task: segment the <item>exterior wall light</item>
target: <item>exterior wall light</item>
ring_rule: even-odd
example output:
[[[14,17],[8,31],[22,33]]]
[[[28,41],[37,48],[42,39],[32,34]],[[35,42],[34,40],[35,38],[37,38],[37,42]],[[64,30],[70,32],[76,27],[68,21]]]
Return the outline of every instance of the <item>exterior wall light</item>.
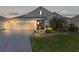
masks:
[[[39,22],[36,23],[39,25]]]

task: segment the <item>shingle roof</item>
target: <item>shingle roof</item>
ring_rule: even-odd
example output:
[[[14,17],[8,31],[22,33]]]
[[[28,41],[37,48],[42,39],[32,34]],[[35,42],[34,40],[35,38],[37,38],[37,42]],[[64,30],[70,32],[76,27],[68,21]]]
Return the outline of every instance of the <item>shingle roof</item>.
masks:
[[[46,9],[47,8],[42,7],[38,7],[38,8],[32,11],[27,14],[16,17],[14,18],[45,18],[49,20],[55,15],[62,16],[60,15],[55,12],[53,12],[53,13]]]
[[[0,16],[0,21],[5,21],[5,19],[8,19],[2,16]]]

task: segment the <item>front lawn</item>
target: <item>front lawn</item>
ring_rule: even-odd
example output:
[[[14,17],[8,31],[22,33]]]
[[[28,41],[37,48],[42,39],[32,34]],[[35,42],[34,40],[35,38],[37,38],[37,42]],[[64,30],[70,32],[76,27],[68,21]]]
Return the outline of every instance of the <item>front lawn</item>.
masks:
[[[55,52],[71,52],[76,51],[74,52],[79,51],[79,33],[69,33],[66,35],[61,34],[49,36],[39,37],[31,37],[32,49],[32,51],[43,52],[52,52],[50,51]]]

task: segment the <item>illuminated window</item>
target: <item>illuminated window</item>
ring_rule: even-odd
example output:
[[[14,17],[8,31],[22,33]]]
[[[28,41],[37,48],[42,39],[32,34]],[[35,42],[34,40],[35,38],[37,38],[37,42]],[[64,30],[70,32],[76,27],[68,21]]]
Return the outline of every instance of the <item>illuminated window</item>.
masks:
[[[40,10],[40,15],[42,15],[42,10]]]

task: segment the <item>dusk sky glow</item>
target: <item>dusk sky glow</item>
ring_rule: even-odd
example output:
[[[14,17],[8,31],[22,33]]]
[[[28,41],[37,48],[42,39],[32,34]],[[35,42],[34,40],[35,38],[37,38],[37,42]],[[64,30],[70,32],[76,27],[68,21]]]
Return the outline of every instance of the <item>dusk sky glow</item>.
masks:
[[[26,14],[35,9],[39,7],[40,6],[0,6],[0,16],[3,16],[8,18],[15,17],[21,15]],[[45,8],[52,12],[56,12],[62,15],[67,16],[71,16],[69,17],[79,14],[79,6],[44,6],[44,8]]]

